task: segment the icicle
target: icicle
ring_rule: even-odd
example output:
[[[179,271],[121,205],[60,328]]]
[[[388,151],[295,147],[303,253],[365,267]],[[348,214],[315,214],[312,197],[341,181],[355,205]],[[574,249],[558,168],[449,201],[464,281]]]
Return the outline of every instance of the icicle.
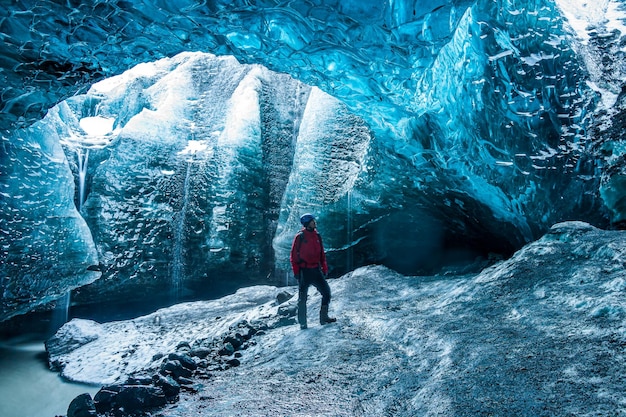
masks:
[[[79,186],[79,191],[78,208],[79,212],[82,211],[82,207],[85,200],[86,195],[86,178],[87,174],[89,153],[89,149],[84,150],[84,154],[80,148],[77,151],[78,172]]]

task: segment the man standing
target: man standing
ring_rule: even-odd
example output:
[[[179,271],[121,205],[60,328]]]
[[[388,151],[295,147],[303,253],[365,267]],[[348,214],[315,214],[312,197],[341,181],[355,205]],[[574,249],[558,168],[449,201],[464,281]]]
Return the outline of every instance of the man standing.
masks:
[[[290,260],[294,274],[299,284],[298,319],[301,329],[307,329],[307,309],[306,305],[308,296],[308,289],[311,284],[319,291],[322,297],[320,313],[320,324],[325,324],[335,322],[337,318],[329,318],[328,313],[331,296],[330,288],[325,278],[328,272],[328,268],[324,249],[321,237],[316,229],[316,221],[314,215],[306,213],[299,219],[303,227],[301,231],[295,236],[292,246],[290,256]]]

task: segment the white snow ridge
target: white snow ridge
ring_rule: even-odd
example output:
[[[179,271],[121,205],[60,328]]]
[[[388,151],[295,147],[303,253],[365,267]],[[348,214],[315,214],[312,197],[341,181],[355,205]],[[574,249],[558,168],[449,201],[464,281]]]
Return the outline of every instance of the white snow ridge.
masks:
[[[193,377],[195,389],[181,391],[180,400],[152,413],[161,417],[206,416],[625,416],[626,288],[626,235],[620,231],[602,231],[582,222],[556,224],[545,237],[525,247],[509,259],[472,276],[405,277],[379,266],[364,267],[331,282],[333,297],[330,312],[338,317],[338,323],[320,327],[316,319],[319,296],[309,300],[309,329],[303,331],[296,325],[272,326],[252,337],[244,350],[239,351],[240,366],[211,370],[201,378]],[[129,374],[158,369],[161,355],[174,351],[181,340],[197,346],[198,341],[220,338],[232,325],[243,322],[273,322],[279,306],[275,296],[282,290],[271,287],[253,287],[216,301],[181,304],[132,321],[101,324],[69,323],[79,333],[74,335],[71,351],[53,355],[52,360],[63,368],[62,375],[78,381],[106,383],[123,381]],[[295,297],[280,306],[294,305]],[[78,337],[81,332],[93,337]]]

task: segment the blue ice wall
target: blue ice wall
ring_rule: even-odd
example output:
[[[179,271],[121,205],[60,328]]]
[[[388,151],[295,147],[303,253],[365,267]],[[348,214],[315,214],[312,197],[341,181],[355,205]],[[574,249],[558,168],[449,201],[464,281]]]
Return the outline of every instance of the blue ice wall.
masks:
[[[559,221],[576,219],[607,227],[620,227],[626,217],[624,140],[625,16],[623,1],[579,4],[558,0],[394,1],[372,2],[331,0],[174,2],[85,1],[61,3],[43,0],[0,6],[0,79],[5,87],[0,95],[2,232],[2,305],[7,315],[26,310],[91,280],[101,271],[104,278],[76,293],[76,300],[93,300],[102,294],[132,295],[136,284],[149,292],[174,299],[209,288],[275,280],[276,268],[284,272],[285,254],[300,211],[317,211],[335,274],[365,263],[383,263],[405,273],[432,273],[447,265],[509,254]],[[143,65],[102,90],[83,95],[94,82],[165,57],[160,65]],[[93,137],[79,123],[89,116],[110,121],[109,131]],[[235,58],[192,58],[183,51],[202,51]],[[47,110],[65,98],[71,98],[38,123]],[[40,240],[38,224],[50,240]],[[58,143],[62,143],[67,157],[60,157]]]

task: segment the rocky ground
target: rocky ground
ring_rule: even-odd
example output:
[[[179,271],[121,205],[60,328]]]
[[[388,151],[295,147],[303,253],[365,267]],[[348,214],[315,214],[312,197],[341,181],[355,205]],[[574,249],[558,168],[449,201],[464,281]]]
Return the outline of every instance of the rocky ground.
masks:
[[[406,277],[379,266],[364,267],[330,283],[334,297],[330,312],[338,316],[338,323],[320,327],[314,316],[320,297],[310,297],[309,329],[301,331],[295,323],[295,288],[251,287],[217,301],[180,304],[131,321],[100,324],[76,319],[64,326],[47,344],[50,363],[68,379],[105,385],[93,399],[88,395],[75,399],[68,411],[68,417],[94,415],[184,417],[197,415],[298,416],[626,416],[626,378],[623,372],[626,361],[626,232],[598,230],[582,222],[556,224],[547,235],[517,252],[511,259],[499,263],[473,276]]]

